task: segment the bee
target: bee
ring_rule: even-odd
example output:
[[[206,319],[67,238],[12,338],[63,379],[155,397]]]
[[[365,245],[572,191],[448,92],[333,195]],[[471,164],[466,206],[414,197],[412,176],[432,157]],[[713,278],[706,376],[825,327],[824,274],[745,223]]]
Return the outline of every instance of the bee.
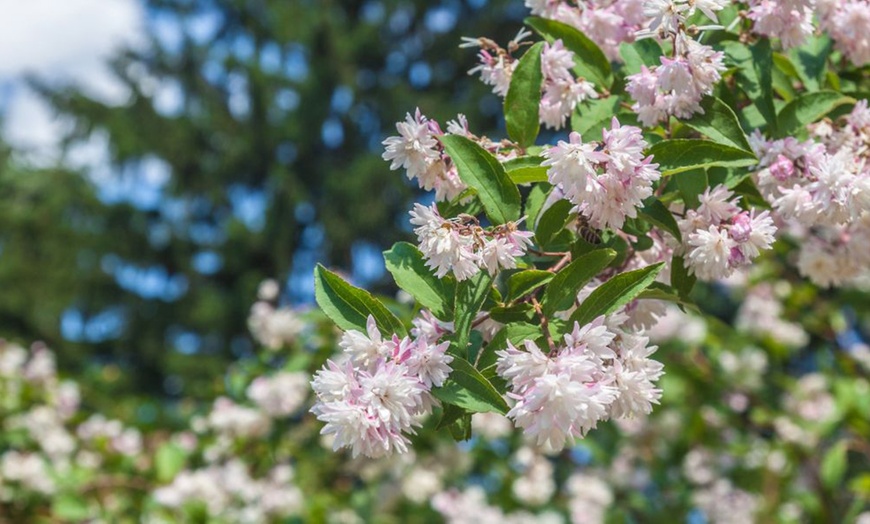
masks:
[[[600,244],[602,241],[598,230],[590,226],[588,220],[584,215],[580,214],[577,218],[576,226],[578,235],[587,242],[593,244]]]

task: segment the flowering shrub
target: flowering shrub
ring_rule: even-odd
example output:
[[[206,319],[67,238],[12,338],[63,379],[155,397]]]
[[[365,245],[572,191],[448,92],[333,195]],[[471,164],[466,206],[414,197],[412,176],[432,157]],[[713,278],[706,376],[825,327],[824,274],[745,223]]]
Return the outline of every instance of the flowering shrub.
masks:
[[[546,41],[534,44],[525,28],[504,49],[488,38],[465,38],[462,47],[478,47],[480,64],[470,70],[504,99],[507,138],[498,141],[475,135],[463,115],[447,124],[447,133],[419,110],[396,125],[399,135],[385,139],[384,159],[434,194],[436,204],[416,204],[409,214],[419,245],[398,244],[384,255],[398,286],[417,300],[419,310],[410,339],[405,324],[382,303],[320,266],[316,272],[318,304],[344,331],[345,364],[331,363],[315,377],[316,414],[337,437],[334,444],[371,457],[405,451],[419,417],[441,408],[441,425],[467,439],[473,413],[503,413],[539,446],[556,451],[595,428],[600,421],[647,415],[660,400],[663,370],[644,330],[654,329],[666,301],[692,308],[695,281],[713,282],[750,267],[773,246],[778,234],[800,240],[797,266],[800,273],[822,286],[847,284],[867,276],[870,178],[865,170],[867,103],[843,93],[844,85],[826,72],[830,47],[810,66],[779,53],[814,38],[811,9],[799,2],[751,3],[747,12],[721,0],[629,0],[606,5],[527,1],[534,17],[525,22]],[[541,125],[559,131],[571,122],[567,141],[551,134],[538,140]],[[594,29],[605,17],[619,30],[605,37]],[[827,6],[820,25],[837,24],[834,6]]]
[[[870,319],[870,174],[866,164],[870,134],[866,79],[870,9],[864,1],[767,0],[742,4],[713,0],[526,1],[532,15],[525,24],[545,41],[535,43],[525,28],[504,48],[487,38],[465,38],[460,45],[480,49],[471,71],[504,100],[506,139],[479,136],[462,114],[442,127],[417,109],[396,125],[398,135],[385,139],[383,159],[433,196],[409,210],[414,243],[400,242],[384,253],[386,267],[401,290],[398,300],[376,298],[321,265],[315,271],[315,292],[322,314],[279,305],[280,285],[265,281],[248,318],[251,334],[264,350],[230,369],[214,398],[179,402],[184,427],[143,429],[89,410],[74,383],[60,379],[48,348],[0,344],[0,517],[10,520],[187,522],[606,522],[674,520],[674,514],[691,522],[870,522],[870,348],[865,341]]]

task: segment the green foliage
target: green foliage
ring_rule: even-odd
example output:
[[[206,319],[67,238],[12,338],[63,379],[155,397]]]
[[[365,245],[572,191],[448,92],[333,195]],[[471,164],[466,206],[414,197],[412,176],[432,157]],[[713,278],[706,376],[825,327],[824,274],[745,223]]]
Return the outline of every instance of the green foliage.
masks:
[[[384,252],[384,256],[387,270],[391,273],[398,286],[410,294],[423,306],[431,310],[434,315],[440,319],[448,321],[452,319],[455,296],[455,282],[450,278],[438,279],[426,265],[422,255],[416,247],[406,242],[398,242],[389,250]]]
[[[475,190],[483,206],[488,218],[494,223],[499,224],[517,220],[520,215],[521,200],[519,192],[508,176],[503,166],[488,152],[474,142],[463,136],[451,135],[443,135],[440,139],[450,157],[456,165],[461,179],[470,187]]]
[[[533,145],[540,129],[539,120],[539,101],[543,77],[541,69],[541,52],[544,46],[543,42],[539,42],[528,49],[520,59],[512,75],[509,89],[504,102],[505,119],[507,131],[510,137],[522,147]]]
[[[373,316],[381,333],[385,336],[389,336],[394,333],[402,335],[407,333],[404,326],[381,302],[366,291],[351,285],[345,281],[339,276],[320,265],[315,269],[315,293],[318,305],[328,317],[340,327],[346,330],[355,329],[362,332],[366,332],[366,323],[369,315]]]

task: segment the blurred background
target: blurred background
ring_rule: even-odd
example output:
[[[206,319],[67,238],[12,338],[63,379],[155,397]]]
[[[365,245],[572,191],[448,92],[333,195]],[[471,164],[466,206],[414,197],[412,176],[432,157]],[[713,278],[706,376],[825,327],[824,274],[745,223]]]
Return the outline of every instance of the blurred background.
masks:
[[[276,277],[285,287],[282,297],[294,305],[313,304],[312,272],[316,261],[344,270],[357,285],[390,293],[380,252],[408,232],[405,217],[416,190],[380,158],[383,138],[395,132],[394,123],[417,106],[439,121],[465,112],[476,130],[498,129],[501,101],[465,72],[475,64],[474,51],[458,48],[461,36],[487,35],[505,43],[517,30],[527,11],[520,0],[63,0],[0,0],[0,321],[2,336],[23,342],[42,339],[57,352],[61,371],[82,378],[87,400],[109,406],[118,395],[140,397],[139,418],[145,423],[160,416],[161,398],[209,398],[221,387],[228,362],[251,354],[255,348],[244,322],[262,279]]]

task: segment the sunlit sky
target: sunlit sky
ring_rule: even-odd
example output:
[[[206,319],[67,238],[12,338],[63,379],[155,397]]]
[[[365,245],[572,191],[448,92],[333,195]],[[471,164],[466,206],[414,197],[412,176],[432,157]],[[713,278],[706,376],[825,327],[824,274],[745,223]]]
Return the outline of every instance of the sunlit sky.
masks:
[[[3,137],[15,146],[38,152],[42,155],[50,155],[60,132],[59,124],[45,106],[23,83],[24,76],[30,74],[55,82],[75,82],[106,101],[120,103],[127,97],[124,88],[112,78],[105,65],[105,59],[122,45],[136,45],[144,40],[145,13],[137,0],[0,0],[0,81],[0,108],[3,112]]]

